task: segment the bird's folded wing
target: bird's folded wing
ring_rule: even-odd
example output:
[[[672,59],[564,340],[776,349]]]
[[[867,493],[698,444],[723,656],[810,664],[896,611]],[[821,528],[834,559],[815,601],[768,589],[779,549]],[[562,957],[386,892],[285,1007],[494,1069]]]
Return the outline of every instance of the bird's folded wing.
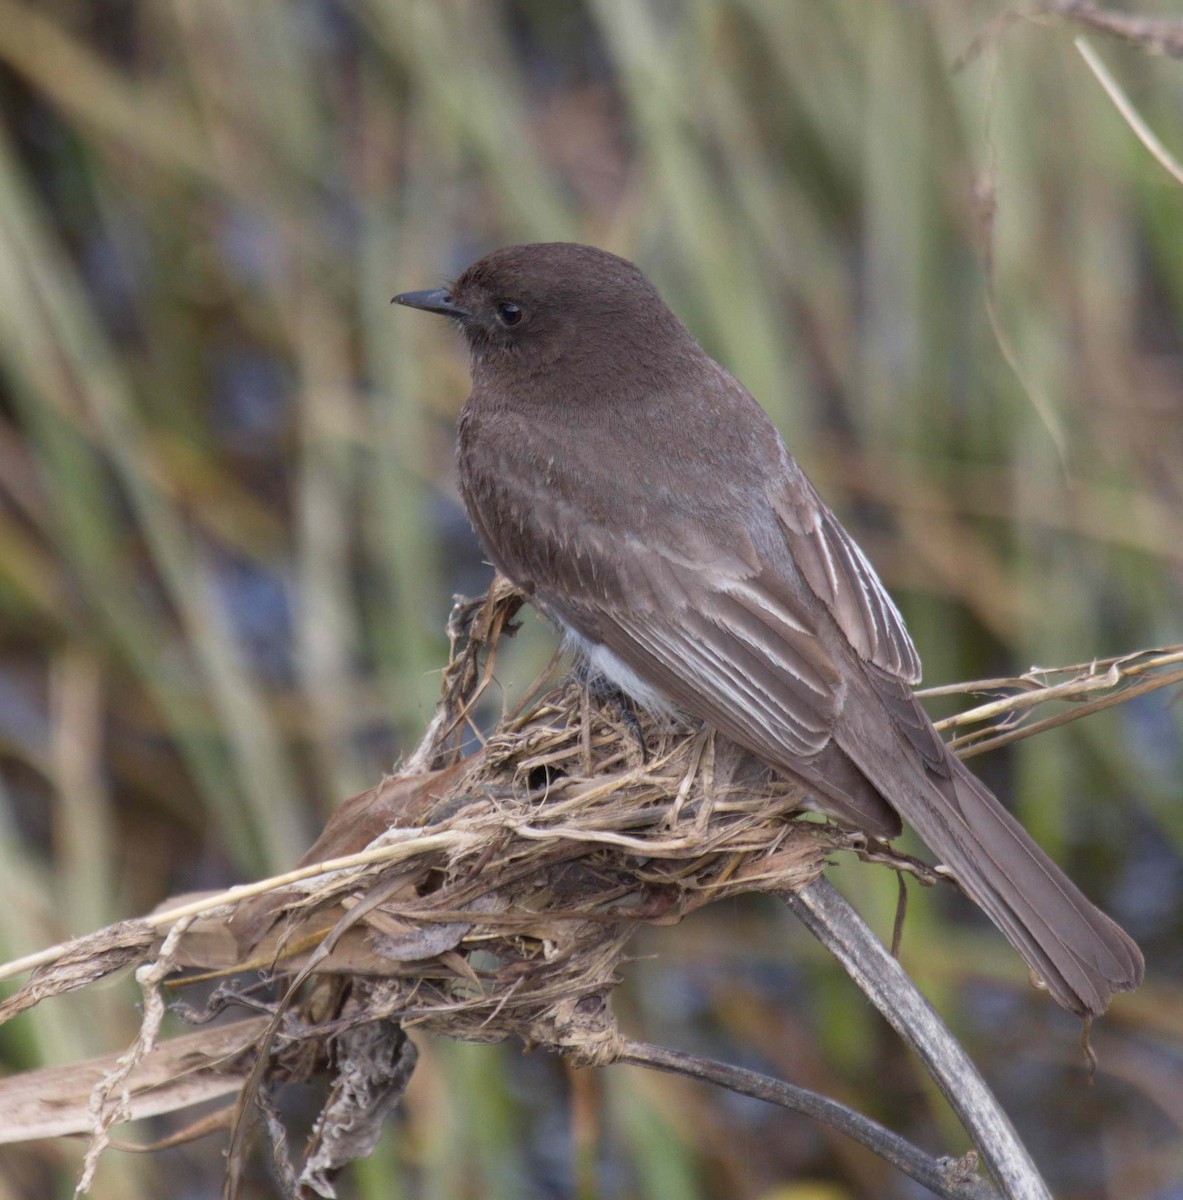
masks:
[[[805,624],[804,616],[763,588],[757,580],[728,580],[715,591],[696,587],[691,602],[672,611],[615,604],[581,605],[579,615],[595,628],[588,631],[638,674],[653,681],[674,704],[707,721],[771,764],[788,766],[792,760],[812,756],[825,747],[844,698],[845,686],[832,661]],[[673,570],[667,560],[662,569]]]
[[[865,555],[821,500],[795,461],[786,454],[786,465],[773,500],[793,560],[815,594],[822,600],[860,657],[908,684],[916,684],[921,678],[920,660],[899,612]]]
[[[826,651],[808,628],[808,616],[778,578],[717,579],[714,590],[697,589],[689,603],[670,609],[593,600],[573,605],[569,594],[554,608],[583,635],[608,648],[616,658],[681,709],[701,719],[765,763],[809,784],[831,811],[880,836],[891,837],[899,832],[899,819],[865,777],[831,741],[832,731],[846,700],[847,686]],[[668,560],[650,557],[650,572],[680,570]]]

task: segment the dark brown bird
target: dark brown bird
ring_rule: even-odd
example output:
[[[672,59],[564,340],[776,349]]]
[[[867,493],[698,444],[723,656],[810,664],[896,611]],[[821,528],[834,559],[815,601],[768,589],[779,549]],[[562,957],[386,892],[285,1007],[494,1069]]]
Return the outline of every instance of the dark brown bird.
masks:
[[[472,389],[459,424],[459,480],[470,517],[493,562],[563,628],[596,670],[644,706],[672,706],[707,722],[765,763],[806,783],[824,808],[880,837],[893,838],[907,821],[1022,955],[1059,1003],[1078,1014],[1101,1013],[1115,991],[1134,989],[1143,977],[1143,959],[1132,939],[1088,901],[981,783],[949,752],[911,691],[922,671],[899,612],[866,558],[816,493],[766,415],[739,383],[704,352],[636,266],[607,252],[577,244],[552,243],[504,248],[473,264],[447,289],[398,295],[396,302],[452,317],[464,332],[471,352]]]

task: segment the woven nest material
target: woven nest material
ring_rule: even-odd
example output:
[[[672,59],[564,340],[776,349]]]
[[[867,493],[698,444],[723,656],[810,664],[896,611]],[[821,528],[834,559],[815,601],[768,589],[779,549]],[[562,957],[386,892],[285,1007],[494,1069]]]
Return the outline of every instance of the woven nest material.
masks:
[[[349,1009],[348,1025],[387,1016],[454,1037],[490,1041],[516,1036],[529,1045],[550,1044],[586,1063],[611,1058],[615,1030],[608,1001],[630,936],[640,923],[672,923],[701,906],[743,892],[785,893],[801,889],[822,870],[827,853],[842,847],[931,879],[920,864],[833,823],[799,819],[804,792],[711,731],[661,716],[623,713],[614,702],[597,703],[579,683],[567,680],[500,724],[478,752],[461,757],[458,737],[492,672],[494,650],[523,599],[504,583],[453,615],[453,649],[442,700],[427,737],[407,769],[342,805],[295,873],[232,893],[174,899],[150,918],[122,923],[67,945],[0,1009],[0,1021],[52,995],[77,989],[127,964],[152,959],[158,976],[175,988],[202,979],[250,974],[289,985],[282,1011],[288,1037],[316,1036]]]
[[[609,1061],[615,1054],[616,1030],[609,1001],[630,938],[640,922],[671,923],[704,904],[746,891],[780,893],[801,888],[821,871],[827,853],[849,841],[835,826],[799,820],[802,789],[776,776],[719,736],[663,717],[623,713],[611,700],[598,704],[579,683],[568,680],[498,727],[478,754],[435,770],[388,781],[385,822],[394,826],[370,844],[390,850],[390,859],[317,881],[314,890],[267,896],[242,910],[230,924],[235,943],[218,967],[269,962],[279,972],[312,971],[318,978],[363,977],[365,999],[353,988],[353,1019],[386,1016],[448,1036],[487,1042],[515,1036],[528,1045],[550,1044],[582,1063]],[[512,595],[493,596],[471,636],[460,639],[449,673],[465,683],[444,707],[455,716],[466,710],[487,672],[469,669],[487,649],[489,613],[503,626],[516,602]],[[178,960],[211,968],[219,955],[187,953],[182,942]],[[451,755],[438,745],[429,754],[438,763]]]
[[[853,831],[799,816],[804,793],[706,729],[596,701],[579,682],[565,681],[500,723],[476,754],[461,755],[460,736],[492,673],[495,650],[523,599],[504,584],[455,613],[443,697],[424,742],[403,771],[343,805],[296,872],[226,894],[177,898],[148,918],[123,923],[59,948],[0,1009],[0,1022],[50,996],[81,988],[128,964],[137,964],[146,1014],[138,1043],[118,1059],[99,1060],[62,1075],[34,1075],[12,1099],[30,1136],[91,1132],[90,1173],[116,1121],[238,1091],[238,1115],[257,1107],[276,1147],[285,1142],[269,1098],[275,1084],[328,1073],[334,1083],[309,1147],[298,1194],[332,1196],[332,1176],[343,1163],[368,1153],[408,1079],[416,1052],[402,1031],[413,1026],[454,1038],[554,1047],[576,1064],[607,1064],[623,1052],[610,1001],[632,935],[641,923],[671,923],[707,903],[743,892],[785,893],[801,889],[820,873],[828,853],[840,847],[920,870]],[[166,1042],[158,1040],[165,1007],[161,988],[186,988],[212,977],[226,981],[191,1019],[201,1022],[233,1005],[265,1014]],[[243,1121],[236,1116],[230,1175],[241,1165]]]
[[[649,758],[643,759],[632,732],[592,705],[576,685],[547,695],[518,728],[499,730],[471,770],[464,772],[428,814],[426,825],[436,835],[458,834],[457,842],[399,868],[405,875],[396,897],[366,914],[369,947],[381,959],[399,961],[386,1001],[403,1019],[452,1036],[492,1041],[515,1035],[528,1044],[549,1043],[587,1062],[610,1052],[615,1030],[608,1001],[628,941],[639,922],[671,922],[702,905],[738,892],[796,890],[817,875],[834,841],[822,827],[788,820],[800,807],[800,790],[747,770],[734,750],[684,727],[641,722]],[[413,931],[382,931],[389,918],[412,925]]]

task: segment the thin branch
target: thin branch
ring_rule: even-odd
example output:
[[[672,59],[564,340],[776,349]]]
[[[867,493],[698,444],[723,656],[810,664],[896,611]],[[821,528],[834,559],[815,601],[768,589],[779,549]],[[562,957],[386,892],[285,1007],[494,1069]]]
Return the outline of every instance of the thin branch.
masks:
[[[1151,17],[1103,8],[1087,0],[1044,0],[1042,10],[1087,27],[1094,31],[1123,41],[1146,52],[1183,58],[1183,21],[1173,18]]]
[[[1183,58],[1183,21],[1173,18],[1150,17],[1102,8],[1088,0],[1039,0],[1027,8],[1007,7],[991,19],[982,31],[974,37],[953,62],[953,72],[959,71],[980,58],[986,49],[997,44],[1012,27],[1024,20],[1042,23],[1050,16],[1088,28],[1092,32],[1120,40],[1146,53]]]
[[[970,1174],[976,1164],[972,1158],[936,1160],[898,1135],[860,1113],[825,1096],[769,1076],[727,1064],[654,1045],[628,1040],[617,1061],[705,1081],[739,1094],[762,1100],[822,1121],[870,1149],[940,1197],[950,1200],[998,1200],[998,1193],[987,1182]]]
[[[1051,1194],[1012,1125],[967,1055],[905,972],[840,893],[823,878],[818,878],[800,891],[786,896],[786,904],[841,964],[846,972],[922,1061],[966,1129],[1007,1200],[1051,1200]]]
[[[1145,658],[1145,652],[1070,666],[1051,668],[1033,668],[1023,676],[995,678],[968,683],[946,685],[917,690],[915,694],[921,698],[994,690],[1023,688],[1018,694],[987,703],[941,721],[937,728],[942,729],[979,722],[1016,709],[1025,708],[1054,699],[1080,699],[1086,692],[1117,687],[1122,680],[1141,676],[1161,667],[1183,663],[1183,650],[1170,648]],[[1049,677],[1068,674],[1073,677],[1062,683],[1054,684],[1041,682]]]
[[[930,688],[916,692],[920,698],[1010,690],[1013,694],[983,704],[936,722],[936,727],[943,732],[985,722],[988,726],[954,738],[948,743],[963,759],[1069,722],[1152,691],[1183,683],[1183,671],[1165,672],[1161,668],[1183,663],[1183,651],[1177,645],[1060,668],[1033,669],[1023,676],[983,680],[973,683]],[[1031,709],[1050,701],[1071,701],[1076,707],[1035,723],[1019,725]],[[1050,677],[1071,676],[1057,683],[1044,682]]]

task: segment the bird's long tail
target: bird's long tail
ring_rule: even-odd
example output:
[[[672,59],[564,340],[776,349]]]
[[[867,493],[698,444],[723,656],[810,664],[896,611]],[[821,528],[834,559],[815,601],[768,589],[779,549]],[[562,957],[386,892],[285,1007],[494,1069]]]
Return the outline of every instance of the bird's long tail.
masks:
[[[880,681],[879,698],[888,698],[896,733],[889,745],[880,722],[872,722],[844,741],[842,747],[943,864],[965,892],[987,913],[1061,1005],[1081,1015],[1099,1014],[1107,1008],[1113,992],[1132,990],[1143,981],[1144,961],[1136,944],[1118,925],[1091,903],[990,792],[947,748],[914,698],[900,687],[887,697]]]
[[[1137,945],[1118,925],[1092,904],[976,777],[951,756],[949,777],[934,779],[930,773],[924,785],[904,791],[893,787],[890,801],[973,901],[991,918],[1061,1005],[1081,1015],[1100,1014],[1107,1008],[1113,992],[1131,990],[1142,982],[1144,962]]]
[[[1095,907],[1049,858],[985,786],[957,760],[952,760],[951,786],[939,788],[943,800],[952,792],[954,803],[940,809],[910,812],[901,804],[901,813],[935,854],[939,855],[960,885],[1004,933],[1061,1005],[1080,1014],[1098,1014],[1106,1010],[1113,992],[1130,990],[1142,983],[1144,962],[1137,945],[1116,923]]]

